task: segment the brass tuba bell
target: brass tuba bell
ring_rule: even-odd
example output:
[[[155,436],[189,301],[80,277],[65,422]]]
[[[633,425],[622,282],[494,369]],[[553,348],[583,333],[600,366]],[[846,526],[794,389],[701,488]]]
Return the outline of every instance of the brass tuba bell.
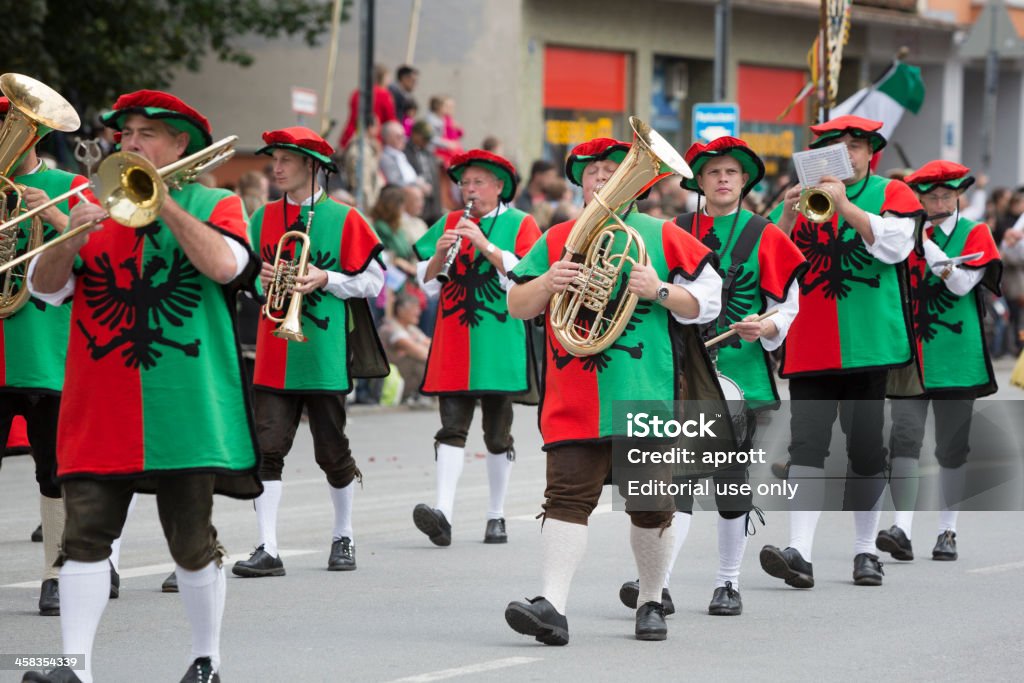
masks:
[[[576,220],[567,238],[562,258],[582,262],[583,266],[567,289],[554,295],[550,303],[550,321],[554,335],[565,349],[574,356],[590,356],[604,351],[621,335],[634,311],[639,297],[625,290],[626,264],[649,264],[642,237],[617,215],[622,208],[661,179],[675,173],[691,179],[693,173],[682,157],[665,139],[634,115],[628,119],[635,135],[630,150],[606,184],[595,195]],[[626,237],[616,246],[616,237],[622,232]],[[616,298],[618,302],[613,311],[607,310]]]
[[[22,187],[14,183],[10,175],[36,143],[52,130],[70,132],[80,127],[80,120],[73,108],[64,98],[43,83],[29,77],[13,73],[0,75],[0,90],[9,98],[10,106],[0,130],[0,249],[0,266],[15,259],[21,251],[33,250],[43,244],[43,220],[36,214],[25,219],[27,223],[17,220],[24,212],[22,205]],[[25,281],[29,264],[26,260],[21,267],[6,269],[0,282],[0,319],[10,317],[28,302],[29,294]]]

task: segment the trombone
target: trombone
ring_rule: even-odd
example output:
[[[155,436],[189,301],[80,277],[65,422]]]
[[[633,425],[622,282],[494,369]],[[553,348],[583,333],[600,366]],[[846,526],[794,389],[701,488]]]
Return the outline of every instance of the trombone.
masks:
[[[137,228],[150,224],[157,218],[170,190],[177,189],[193,181],[197,176],[222,164],[233,156],[237,136],[228,136],[193,154],[158,169],[150,161],[135,153],[124,151],[113,154],[99,164],[94,188],[93,183],[79,186],[53,198],[44,204],[0,225],[0,232],[74,196],[82,196],[86,190],[94,189],[96,197],[107,213],[106,217],[78,226],[0,266],[0,274],[73,237],[109,218],[126,227]]]

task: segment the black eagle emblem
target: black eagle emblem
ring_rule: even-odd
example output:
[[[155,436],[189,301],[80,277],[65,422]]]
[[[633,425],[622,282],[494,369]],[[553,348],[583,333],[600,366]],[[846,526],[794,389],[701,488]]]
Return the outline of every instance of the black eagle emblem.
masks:
[[[474,260],[469,252],[459,253],[455,262],[451,280],[443,288],[441,294],[441,312],[443,317],[458,315],[457,322],[464,327],[475,328],[483,322],[483,314],[490,315],[500,323],[506,322],[508,314],[487,306],[500,301],[505,295],[493,266],[485,259]]]
[[[727,330],[729,325],[739,322],[752,310],[758,288],[758,283],[754,272],[747,271],[744,267],[740,267],[737,272],[725,304],[725,326],[719,329],[715,323],[710,323],[708,327],[709,338]],[[734,335],[727,340],[720,342],[720,346],[731,346],[739,348],[742,344],[738,335]]]
[[[837,233],[835,222],[823,223],[804,223],[796,234],[795,243],[808,261],[810,269],[801,286],[802,294],[809,294],[820,285],[827,299],[844,299],[850,294],[853,284],[863,284],[873,288],[879,287],[880,281],[879,276],[863,277],[854,274],[872,262],[872,258],[860,238],[844,239],[845,232],[853,229],[844,223]],[[819,238],[820,231],[825,233],[826,241],[822,242]]]
[[[622,343],[631,331],[635,330],[640,321],[641,316],[649,312],[653,304],[649,301],[640,300],[637,305],[621,336],[608,348],[600,353],[589,356],[577,357],[567,352],[561,353],[555,346],[553,340],[549,337],[548,342],[556,368],[560,370],[566,367],[572,360],[579,360],[583,369],[588,372],[599,372],[604,370],[614,358],[609,352],[614,351],[623,352],[633,359],[641,359],[643,352],[643,342],[638,342],[634,347]],[[607,310],[614,310],[623,293],[619,294]]]
[[[107,341],[100,344],[97,337],[89,333],[82,321],[78,320],[78,326],[87,339],[92,358],[98,361],[119,347],[126,367],[152,369],[163,355],[158,345],[180,350],[188,357],[198,357],[200,340],[182,343],[166,337],[163,326],[181,327],[201,301],[201,290],[197,270],[182,252],[175,252],[170,266],[161,255],[149,259],[140,272],[134,257],[130,257],[116,266],[130,274],[128,287],[118,285],[115,267],[108,254],[103,254],[96,260],[95,269],[85,266],[80,281],[87,304],[92,310],[92,318],[116,334]]]
[[[312,310],[323,300],[325,293],[321,290],[317,289],[303,296],[304,304],[302,308],[302,317],[308,320],[318,328],[326,331],[330,323],[330,317],[325,315],[322,319],[312,314]],[[331,255],[320,250],[311,253],[308,263],[322,270],[333,270],[337,264],[337,260]],[[261,256],[265,262],[273,264],[276,253],[276,245],[263,245]],[[294,259],[294,254],[284,253],[281,258]],[[301,229],[302,226],[294,227],[289,229]]]
[[[913,305],[915,335],[924,341],[929,342],[935,339],[941,326],[957,336],[963,333],[963,322],[950,323],[942,319],[942,315],[951,309],[957,301],[957,297],[952,294],[941,280],[925,277],[922,265],[911,268],[912,277]]]
[[[713,229],[709,229],[701,240],[703,244],[713,251],[719,254],[723,245],[722,241]]]

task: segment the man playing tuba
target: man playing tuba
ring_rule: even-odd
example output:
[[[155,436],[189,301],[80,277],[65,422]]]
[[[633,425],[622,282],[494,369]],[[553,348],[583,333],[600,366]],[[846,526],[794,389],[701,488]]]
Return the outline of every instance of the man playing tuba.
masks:
[[[515,284],[508,293],[509,313],[523,320],[546,314],[545,357],[540,425],[548,462],[542,533],[542,594],[530,601],[509,603],[504,616],[512,629],[551,646],[568,644],[566,604],[572,577],[586,550],[588,520],[612,471],[612,438],[623,435],[622,426],[613,423],[613,404],[618,401],[637,400],[678,401],[684,360],[671,330],[675,326],[711,323],[719,314],[722,280],[715,269],[715,253],[674,224],[639,213],[631,201],[622,219],[637,232],[646,247],[651,265],[633,265],[626,288],[640,299],[623,334],[607,349],[593,356],[574,357],[563,347],[550,322],[551,297],[566,290],[581,270],[581,264],[565,258],[563,249],[574,226],[573,221],[552,226],[509,275]],[[660,592],[673,545],[672,498],[665,495],[656,511],[627,510],[632,521],[630,541],[640,576],[635,635],[640,640],[665,640],[667,632]],[[631,144],[600,137],[575,147],[566,162],[566,175],[574,184],[582,186],[584,202],[589,205],[626,157]],[[697,358],[687,358],[687,367],[710,369]]]
[[[345,434],[345,395],[353,388],[350,358],[367,352],[363,349],[352,350],[353,336],[349,334],[350,312],[363,313],[353,333],[370,335],[378,353],[382,353],[365,299],[377,296],[384,285],[383,266],[378,260],[383,245],[360,212],[328,197],[318,180],[320,170],[336,172],[330,145],[309,128],[293,127],[262,134],[265,145],[257,153],[272,155],[274,182],[285,196],[257,210],[250,221],[250,238],[264,258],[260,280],[264,292],[273,278],[276,253],[282,261],[299,258],[300,245],[283,237],[287,231],[298,231],[308,236],[307,273],[297,273],[291,297],[301,296],[302,341],[291,341],[274,335],[276,322],[263,316],[258,329],[253,399],[257,437],[262,455],[260,475],[265,490],[255,501],[260,543],[249,559],[236,562],[231,572],[244,577],[280,576],[286,573],[277,548],[276,521],[282,493],[282,472],[305,406],[308,413],[316,461],[326,475],[335,520],[327,569],[337,571],[356,570],[352,514],[355,479],[361,478]]]

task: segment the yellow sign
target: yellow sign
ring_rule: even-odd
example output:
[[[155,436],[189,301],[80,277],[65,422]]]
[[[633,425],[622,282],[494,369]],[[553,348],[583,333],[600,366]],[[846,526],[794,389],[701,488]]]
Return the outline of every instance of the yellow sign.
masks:
[[[793,132],[789,130],[785,130],[779,133],[765,133],[745,132],[742,137],[760,157],[772,157],[791,158],[794,151],[795,140]]]
[[[613,122],[611,118],[603,117],[593,121],[581,118],[576,120],[546,120],[545,125],[545,138],[548,143],[555,145],[567,145],[584,141],[599,137],[613,137]]]

